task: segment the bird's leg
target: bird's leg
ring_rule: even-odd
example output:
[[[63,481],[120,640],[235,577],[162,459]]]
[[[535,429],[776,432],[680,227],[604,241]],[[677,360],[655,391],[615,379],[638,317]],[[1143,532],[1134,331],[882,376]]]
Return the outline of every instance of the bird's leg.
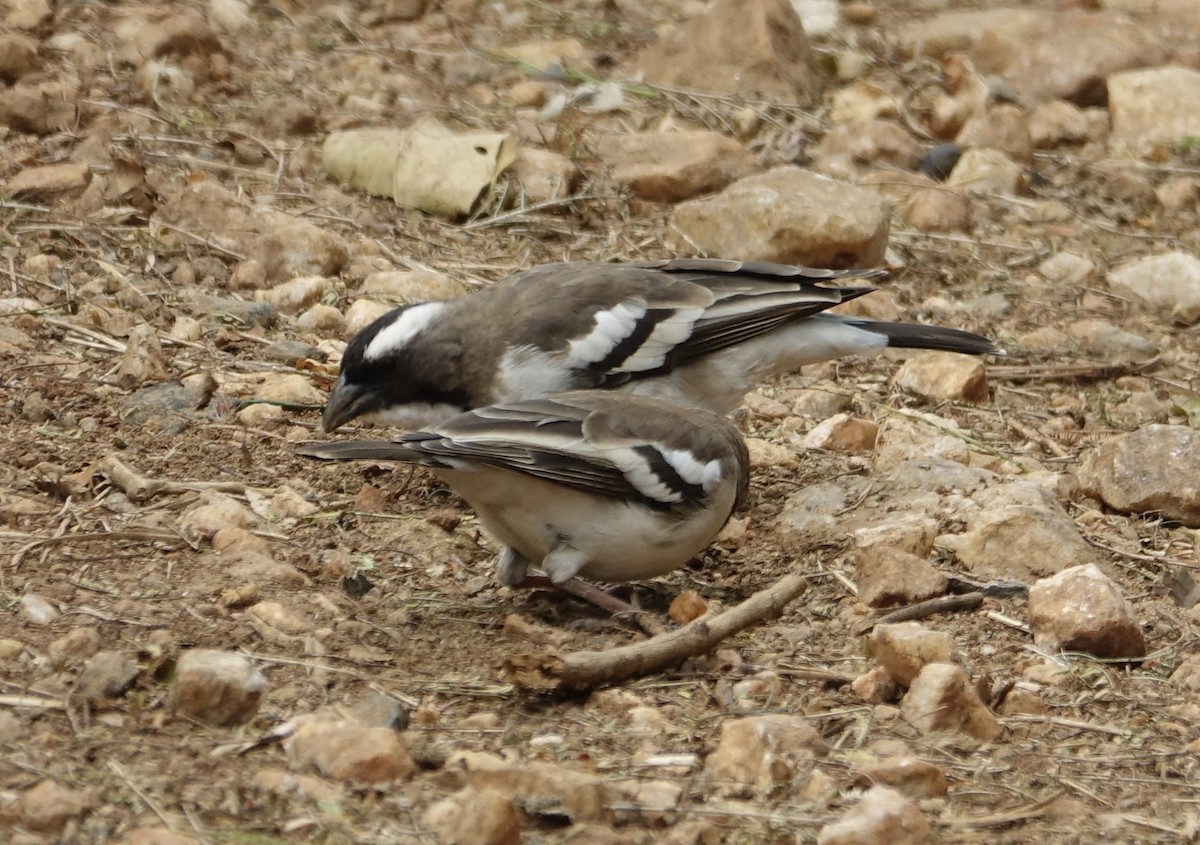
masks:
[[[528,572],[530,562],[513,548],[505,546],[497,560],[497,579],[503,586],[514,587],[523,586],[529,577]]]
[[[653,636],[665,633],[666,629],[653,615],[641,610],[603,590],[576,577],[573,577],[555,586],[569,594],[593,604],[619,617],[630,618],[648,635]]]
[[[497,562],[497,577],[501,584],[514,588],[533,589],[559,589],[568,594],[588,602],[616,616],[631,619],[644,631],[652,636],[663,633],[665,629],[655,618],[597,587],[574,576],[586,562],[586,558],[577,551],[568,547],[562,546],[548,554],[541,565],[549,575],[528,574],[529,561],[514,550],[506,547]]]
[[[546,575],[530,575],[516,587],[536,589],[557,589],[607,611],[617,617],[634,621],[638,627],[651,636],[655,636],[663,633],[667,630],[654,616],[638,609],[607,592],[577,577],[573,577],[560,583],[556,583]]]
[[[576,575],[587,563],[587,557],[580,552],[564,544],[551,551],[542,561],[540,565],[554,585],[566,592],[610,612],[614,615],[632,619],[642,629],[652,636],[665,632],[663,626],[653,617],[593,585],[579,579]]]

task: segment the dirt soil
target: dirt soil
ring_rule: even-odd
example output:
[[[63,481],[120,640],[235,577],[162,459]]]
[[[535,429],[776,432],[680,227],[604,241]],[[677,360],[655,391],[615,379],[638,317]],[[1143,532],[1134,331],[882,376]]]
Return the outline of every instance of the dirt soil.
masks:
[[[251,4],[246,25],[172,57],[191,79],[142,73],[125,59],[131,35],[117,21],[172,22],[194,4],[64,3],[32,34],[44,79],[75,78],[61,126],[11,128],[1,143],[0,177],[40,164],[84,161],[110,181],[110,195],[89,215],[52,193],[0,203],[0,269],[8,294],[38,305],[1,318],[0,639],[18,641],[0,659],[0,772],[0,806],[47,777],[81,797],[84,806],[60,833],[10,833],[27,841],[119,842],[135,826],[167,826],[206,842],[436,842],[420,821],[426,806],[459,786],[438,764],[455,750],[484,750],[596,772],[606,778],[668,780],[684,790],[678,811],[622,816],[617,841],[660,841],[685,822],[702,822],[689,842],[805,843],[858,799],[867,751],[899,742],[946,773],[950,795],[922,802],[939,842],[1190,842],[1197,829],[1196,745],[1200,711],[1166,679],[1197,643],[1196,620],[1159,588],[1168,569],[1196,565],[1191,531],[1149,517],[1118,515],[1075,502],[1071,514],[1134,606],[1152,650],[1139,666],[1075,658],[1055,683],[1037,686],[1047,714],[1005,717],[998,741],[921,734],[856,697],[844,681],[870,668],[858,630],[871,613],[848,590],[848,545],[811,547],[772,529],[786,495],[807,483],[871,471],[867,460],[825,453],[798,453],[797,465],[756,471],[744,536],[730,536],[686,569],[631,590],[642,606],[661,613],[683,589],[731,606],[791,571],[811,574],[808,591],[779,618],[733,638],[718,653],[593,696],[538,696],[518,691],[497,669],[506,656],[546,637],[563,649],[607,649],[640,636],[571,599],[499,589],[490,578],[491,547],[456,497],[423,473],[311,464],[291,452],[320,419],[315,400],[247,425],[237,399],[196,386],[207,372],[229,379],[299,374],[326,390],[337,372],[328,361],[267,358],[274,340],[318,341],[286,318],[264,327],[194,309],[193,291],[253,299],[229,283],[244,254],[211,243],[203,231],[178,232],[149,223],[172,189],[204,179],[342,236],[351,255],[327,303],[345,309],[365,266],[429,267],[476,286],[542,261],[662,258],[666,207],[629,199],[606,182],[589,145],[596,127],[648,125],[664,116],[723,129],[743,105],[732,98],[679,97],[638,100],[634,117],[566,115],[549,143],[587,173],[576,203],[458,225],[336,187],[320,169],[320,139],[333,128],[404,123],[426,112],[463,126],[509,129],[514,106],[499,95],[520,77],[509,65],[454,86],[436,68],[481,29],[501,33],[503,43],[573,37],[617,67],[648,40],[658,4],[529,3],[516,18],[466,1],[431,8],[418,24],[390,19],[384,0],[328,6],[276,1]],[[927,235],[895,225],[891,249],[905,266],[883,285],[902,316],[983,331],[1012,349],[1021,332],[1095,315],[1171,348],[1150,366],[1021,354],[990,363],[990,402],[927,404],[890,386],[897,358],[843,361],[761,389],[789,405],[814,375],[830,377],[856,397],[853,413],[882,421],[891,408],[921,408],[952,418],[994,453],[1069,471],[1090,447],[1139,422],[1114,411],[1134,393],[1158,398],[1195,397],[1200,338],[1103,289],[1045,285],[1034,298],[1022,280],[1065,243],[1101,267],[1177,246],[1197,251],[1195,212],[1169,217],[1112,198],[1070,152],[1038,154],[1030,197],[978,199],[972,235]],[[375,690],[411,709],[406,737],[423,769],[411,783],[371,789],[331,781],[321,797],[277,786],[288,759],[278,742],[230,752],[287,720],[329,705],[354,705]],[[726,717],[764,712],[806,714],[831,748],[819,765],[833,780],[831,793],[723,803],[696,786],[697,767],[656,770],[641,764],[645,750],[705,756]],[[244,652],[262,667],[270,684],[257,717],[240,729],[210,729],[172,715],[167,704],[172,659],[194,647]],[[1006,688],[1040,659],[1027,632],[984,614],[1027,619],[1023,599],[989,599],[981,611],[936,617],[929,624],[952,635],[962,663],[985,690]],[[272,566],[232,562],[180,529],[180,516],[207,494],[211,482],[260,515]],[[169,383],[183,379],[210,402],[134,408],[117,368],[133,327],[145,321],[163,336]],[[85,704],[72,694],[85,658],[70,643],[132,654],[142,672],[123,696]],[[751,143],[767,157],[820,137],[821,115],[762,105],[763,127]],[[912,16],[903,0],[879,0],[866,42],[880,67],[918,83],[931,68],[897,61],[884,34]],[[136,502],[96,467],[112,456],[164,487]],[[748,436],[790,443],[796,423],[751,410],[738,416]],[[525,842],[560,842],[588,834],[553,817],[525,816]],[[294,632],[271,626],[245,608],[271,601],[308,623]],[[1195,149],[1145,170],[1150,181],[1200,170]],[[627,724],[628,696],[662,714],[665,728],[639,732]],[[1026,214],[1033,199],[1059,199],[1075,216],[1051,225]],[[50,624],[35,624],[21,608],[30,593],[61,611]],[[1011,306],[992,317],[953,307],[990,294]],[[171,341],[165,334],[183,314],[200,319],[200,337]],[[76,66],[80,39],[112,59]],[[297,496],[318,509],[298,519],[278,512]],[[358,572],[370,582],[362,595],[343,579]]]

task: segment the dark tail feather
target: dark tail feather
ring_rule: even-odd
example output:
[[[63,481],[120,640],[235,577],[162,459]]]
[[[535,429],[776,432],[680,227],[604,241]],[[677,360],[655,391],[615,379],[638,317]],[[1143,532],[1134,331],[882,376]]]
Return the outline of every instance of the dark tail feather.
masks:
[[[969,331],[927,324],[865,320],[860,321],[850,320],[863,329],[886,335],[889,347],[948,351],[976,355],[989,354],[999,356],[1007,355],[1005,351],[987,338]]]
[[[419,450],[420,441],[428,439],[442,439],[437,435],[419,432],[406,435],[394,441],[378,440],[314,441],[297,445],[296,453],[303,456],[327,460],[349,461],[355,460],[397,461],[437,467],[446,465],[434,456]]]

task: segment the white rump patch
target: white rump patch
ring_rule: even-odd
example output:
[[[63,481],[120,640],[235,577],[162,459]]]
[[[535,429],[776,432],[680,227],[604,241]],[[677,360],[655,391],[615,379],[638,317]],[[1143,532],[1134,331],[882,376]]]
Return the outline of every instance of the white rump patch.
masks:
[[[778,362],[774,373],[791,371],[799,367],[852,355],[868,355],[878,353],[889,346],[886,333],[870,331],[837,314],[818,314],[806,319],[789,324],[764,337],[775,346],[772,353]]]
[[[595,327],[588,335],[570,341],[569,364],[574,367],[584,368],[605,359],[619,343],[623,341],[635,331],[638,323],[646,314],[645,302],[638,299],[632,299],[621,302],[609,309],[598,311],[595,315]]]
[[[377,333],[364,352],[364,358],[369,361],[380,359],[405,347],[441,315],[447,306],[445,302],[429,302],[412,306],[406,309],[390,324]]]
[[[573,389],[579,385],[573,384],[569,365],[561,360],[561,354],[555,355],[527,345],[508,349],[500,361],[495,384],[490,399],[491,403],[499,403],[523,400]]]

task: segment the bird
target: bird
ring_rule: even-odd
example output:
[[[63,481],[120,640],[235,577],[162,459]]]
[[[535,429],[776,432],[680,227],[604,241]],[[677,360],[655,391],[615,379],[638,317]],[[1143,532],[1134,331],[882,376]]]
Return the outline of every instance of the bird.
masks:
[[[578,389],[612,389],[727,414],[737,408],[745,394],[764,378],[847,355],[875,353],[889,347],[935,349],[974,354],[1005,354],[987,338],[959,329],[827,313],[827,309],[875,290],[870,285],[840,286],[828,284],[844,280],[868,281],[887,274],[881,269],[836,271],[781,264],[717,259],[677,259],[636,263],[571,262],[536,266],[463,297],[410,304],[386,313],[354,336],[346,348],[320,426],[329,433],[353,420],[412,429],[431,426],[474,408]]]
[[[427,467],[472,507],[480,523],[503,546],[497,561],[497,580],[508,587],[535,586],[540,582],[530,571],[537,566],[551,583],[616,611],[629,607],[577,578],[611,583],[646,580],[679,568],[709,545],[748,494],[750,458],[739,430],[729,419],[708,411],[614,391],[590,390],[485,406],[461,414],[428,430],[402,434],[390,440],[311,441],[296,448],[300,455],[329,460],[361,460],[414,463]]]

